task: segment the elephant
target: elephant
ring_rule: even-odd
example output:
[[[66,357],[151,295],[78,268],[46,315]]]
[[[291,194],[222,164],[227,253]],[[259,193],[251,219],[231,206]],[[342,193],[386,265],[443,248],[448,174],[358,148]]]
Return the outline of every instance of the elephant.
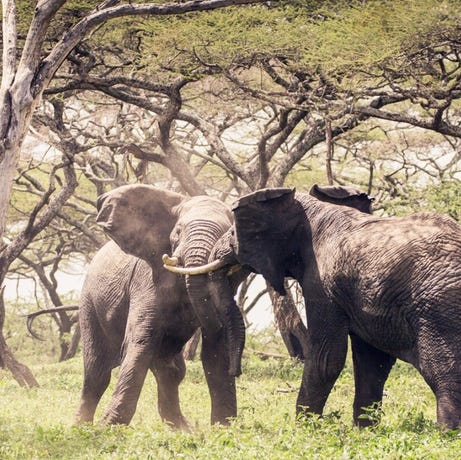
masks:
[[[210,257],[219,261],[221,269],[237,262],[262,275],[280,294],[284,294],[284,277],[294,278],[300,283],[306,303],[307,341],[308,355],[305,360],[301,384],[296,403],[297,415],[321,414],[333,386],[345,364],[349,334],[351,338],[355,384],[353,415],[354,423],[362,427],[371,423],[366,416],[366,408],[375,404],[380,408],[385,382],[397,358],[406,361],[416,368],[434,393],[437,407],[437,423],[447,429],[458,429],[461,421],[461,227],[449,217],[433,213],[419,213],[406,217],[376,217],[356,210],[324,202],[290,188],[261,189],[241,198],[233,206],[234,224],[231,237],[216,245]]]
[[[190,197],[144,184],[133,184],[119,187],[100,196],[97,201],[97,222],[112,240],[106,243],[92,259],[82,289],[79,310],[84,366],[84,378],[80,404],[76,417],[77,423],[92,422],[96,408],[110,381],[112,369],[120,365],[119,376],[110,403],[103,416],[103,422],[109,424],[129,424],[134,414],[147,371],[151,370],[157,382],[158,408],[162,420],[176,428],[187,429],[188,424],[180,409],[178,388],[185,375],[185,365],[181,349],[200,326],[202,334],[201,358],[211,399],[211,422],[226,425],[237,413],[235,379],[241,372],[240,362],[245,340],[245,327],[242,315],[228,291],[235,290],[234,281],[238,276],[216,276],[210,283],[208,275],[180,276],[163,269],[162,255],[174,251],[168,261],[191,267],[205,263],[215,242],[232,224],[232,214],[229,208],[219,200],[206,196]],[[221,301],[221,297],[230,299],[228,303]]]

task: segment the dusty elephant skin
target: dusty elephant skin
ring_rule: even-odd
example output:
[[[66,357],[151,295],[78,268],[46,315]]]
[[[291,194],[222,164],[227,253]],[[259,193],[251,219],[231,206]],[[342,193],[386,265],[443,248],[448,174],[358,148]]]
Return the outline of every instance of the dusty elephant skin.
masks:
[[[229,209],[219,201],[208,197],[187,198],[181,195],[146,185],[131,185],[118,188],[98,198],[98,222],[113,240],[101,248],[90,265],[81,295],[80,315],[84,362],[84,380],[77,422],[92,421],[96,407],[109,382],[112,369],[120,364],[120,373],[113,396],[103,418],[106,424],[129,424],[134,414],[141,389],[148,370],[152,371],[157,381],[159,413],[164,421],[178,428],[187,428],[187,422],[180,410],[178,387],[186,372],[181,349],[199,326],[202,331],[202,348],[201,357],[211,398],[211,422],[225,424],[237,414],[235,378],[240,372],[240,361],[245,335],[243,319],[229,291],[235,290],[235,282],[224,274],[215,278],[212,284],[206,275],[192,278],[174,275],[162,267],[162,254],[171,253],[186,266],[201,265],[206,262],[213,244],[230,227],[232,215]],[[216,301],[227,296],[233,305]],[[230,334],[227,322],[231,323]]]
[[[360,426],[362,409],[382,400],[384,383],[396,358],[407,361],[417,368],[436,396],[438,423],[450,430],[461,426],[461,229],[451,218],[440,215],[423,213],[404,218],[378,218],[349,209],[321,202],[306,194],[295,194],[291,189],[265,189],[241,198],[234,207],[235,229],[229,252],[233,251],[239,262],[262,274],[282,294],[284,277],[293,277],[301,283],[306,303],[309,354],[306,359],[297,405],[297,413],[321,413],[327,398],[345,362],[348,334],[351,334],[355,377],[354,421]]]

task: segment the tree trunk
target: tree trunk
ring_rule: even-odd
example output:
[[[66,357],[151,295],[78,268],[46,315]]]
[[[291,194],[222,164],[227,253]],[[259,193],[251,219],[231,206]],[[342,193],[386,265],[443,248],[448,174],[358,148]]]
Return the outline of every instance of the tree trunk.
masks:
[[[13,355],[7,344],[3,334],[3,328],[5,317],[5,310],[3,297],[4,291],[4,287],[0,291],[0,366],[9,370],[12,374],[14,378],[19,384],[21,386],[38,387],[39,385],[29,368],[16,360]]]
[[[199,327],[199,329],[197,329],[193,335],[186,344],[183,351],[183,356],[185,360],[191,361],[195,358],[200,340],[201,336],[201,332]]]
[[[327,181],[329,185],[334,185],[334,180],[332,168],[333,154],[333,143],[331,123],[331,119],[325,118],[325,128],[326,150],[326,165]]]
[[[306,354],[304,347],[307,342],[307,330],[299,314],[291,292],[285,280],[287,295],[283,296],[279,295],[269,284],[267,284],[269,296],[272,302],[275,319],[283,340],[286,346],[290,356],[298,359],[304,361]]]
[[[73,358],[76,354],[80,340],[81,336],[80,327],[78,321],[77,323],[74,334],[73,334],[71,342],[66,354],[63,358],[62,361],[67,360]]]

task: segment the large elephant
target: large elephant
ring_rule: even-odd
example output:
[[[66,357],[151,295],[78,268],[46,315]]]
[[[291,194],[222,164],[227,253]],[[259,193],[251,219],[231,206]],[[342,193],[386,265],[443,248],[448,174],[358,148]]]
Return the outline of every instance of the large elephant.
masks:
[[[191,267],[205,263],[215,242],[231,225],[232,215],[230,209],[217,199],[204,196],[190,198],[147,185],[126,185],[100,196],[97,203],[98,211],[97,221],[113,240],[102,247],[91,262],[82,290],[79,313],[84,357],[84,380],[80,406],[77,415],[77,422],[92,421],[97,404],[109,383],[112,369],[121,364],[115,391],[102,419],[109,424],[127,424],[131,421],[147,371],[151,370],[156,378],[158,390],[158,409],[163,420],[178,428],[188,426],[179,406],[178,387],[186,372],[181,349],[198,327],[202,329],[202,346],[201,357],[211,398],[211,422],[225,424],[237,414],[235,377],[240,374],[240,361],[245,339],[244,322],[239,310],[228,291],[234,289],[234,279],[224,274],[222,278],[216,276],[211,284],[207,275],[179,276],[163,269],[162,254],[174,252],[170,260]],[[219,299],[231,299],[226,303]]]
[[[400,218],[376,217],[320,201],[306,194],[295,194],[292,189],[264,189],[241,198],[234,207],[234,233],[227,248],[222,247],[214,250],[223,264],[237,260],[265,277],[283,295],[285,277],[295,278],[301,284],[306,304],[308,355],[305,360],[302,382],[297,401],[297,413],[322,413],[328,395],[344,365],[348,343],[347,338],[351,333],[355,381],[354,420],[359,426],[365,408],[382,400],[383,386],[397,357],[416,367],[435,394],[437,405],[437,419],[440,425],[453,429],[461,426],[461,227],[450,218],[439,214],[422,213]]]

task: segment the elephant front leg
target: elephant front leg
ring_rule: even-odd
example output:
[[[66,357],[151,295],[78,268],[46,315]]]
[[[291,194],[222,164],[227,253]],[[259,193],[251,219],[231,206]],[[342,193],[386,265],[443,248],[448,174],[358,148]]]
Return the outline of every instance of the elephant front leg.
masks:
[[[443,429],[456,430],[461,429],[461,401],[460,384],[456,384],[458,388],[451,390],[436,391],[437,411],[437,422]]]
[[[171,425],[175,428],[189,430],[189,424],[181,412],[179,398],[179,386],[185,375],[186,371],[186,367],[182,353],[178,353],[172,360],[154,359],[151,369],[155,376],[157,382],[158,392],[158,411],[163,421]]]
[[[134,344],[129,346],[121,364],[118,381],[109,406],[103,417],[103,422],[107,424],[129,424],[136,410],[138,400],[146,375],[151,363],[153,353]]]
[[[355,394],[353,412],[354,423],[360,427],[370,426],[378,422],[382,401],[384,386],[391,369],[397,359],[373,347],[354,334],[351,334],[352,354],[353,358],[355,385]],[[378,409],[378,419],[367,417],[367,409],[374,406]]]
[[[310,414],[322,414],[324,406],[334,384],[344,366],[347,352],[347,340],[348,334],[347,321],[340,315],[335,316],[325,308],[318,309],[321,317],[316,316],[317,311],[309,306],[307,310],[307,322],[308,326],[306,356],[301,386],[297,400],[297,416]]]
[[[229,375],[229,362],[227,348],[224,342],[223,334],[221,333],[213,337],[202,335],[202,347],[201,358],[211,398],[211,424],[218,423],[225,425],[229,424],[230,418],[237,416],[237,405],[236,396],[235,377]]]

